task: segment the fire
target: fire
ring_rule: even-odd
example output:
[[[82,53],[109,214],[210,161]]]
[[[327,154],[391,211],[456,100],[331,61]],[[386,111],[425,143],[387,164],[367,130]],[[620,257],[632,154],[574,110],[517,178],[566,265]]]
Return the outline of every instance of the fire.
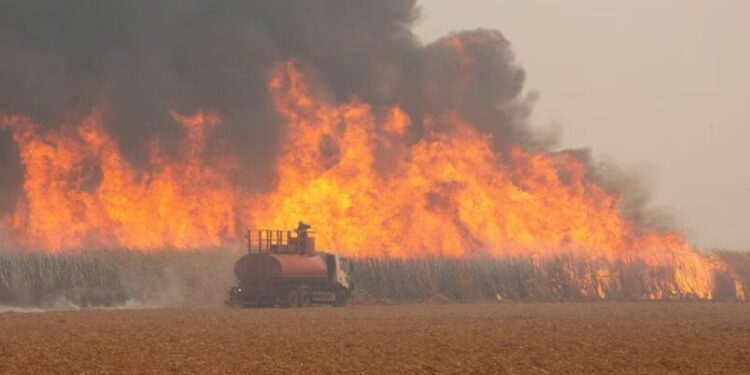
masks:
[[[240,163],[228,155],[209,155],[206,148],[211,130],[222,123],[219,115],[204,110],[191,115],[172,114],[185,133],[182,146],[175,155],[165,155],[157,139],[152,142],[147,169],[135,168],[123,156],[116,141],[105,130],[106,111],[100,109],[78,122],[47,131],[23,116],[2,116],[0,122],[16,141],[24,169],[23,198],[2,224],[16,248],[66,251],[89,247],[152,250],[233,246],[247,227],[291,228],[302,218],[318,229],[318,246],[356,257],[420,258],[433,256],[456,257],[478,256],[543,258],[571,253],[588,258],[625,262],[643,262],[653,267],[673,267],[675,276],[668,286],[671,294],[711,299],[716,288],[715,273],[725,271],[723,264],[695,252],[680,233],[641,232],[619,212],[619,198],[592,180],[587,165],[571,152],[531,151],[518,146],[496,151],[489,136],[480,132],[459,112],[447,107],[443,113],[432,113],[416,124],[401,107],[375,108],[356,98],[340,103],[329,98],[292,60],[278,64],[267,85],[277,110],[287,125],[277,161],[275,189],[262,193],[253,193],[234,182],[232,176],[243,172]],[[604,286],[612,282],[606,268],[593,271],[596,293],[604,298]],[[446,41],[458,52],[461,66],[473,63],[461,40]],[[661,287],[645,298],[668,298]],[[741,284],[734,283],[736,298],[745,298]]]
[[[96,110],[77,124],[63,124],[58,130],[42,130],[27,118],[19,116],[4,116],[0,121],[13,132],[13,138],[18,145],[25,172],[23,187],[24,196],[7,222],[14,234],[15,245],[23,248],[60,251],[93,247],[110,247],[138,249],[189,248],[219,246],[238,232],[237,220],[242,194],[228,179],[232,162],[228,160],[203,160],[206,133],[220,122],[217,115],[203,112],[190,116],[173,115],[174,119],[185,128],[186,139],[178,156],[172,159],[162,155],[158,141],[152,142],[149,171],[139,172],[124,159],[116,143],[102,127],[104,111]]]
[[[321,245],[357,256],[386,256],[397,257],[489,255],[499,257],[544,257],[573,253],[616,261],[641,261],[654,267],[669,265],[675,267],[674,295],[690,294],[702,298],[712,298],[715,272],[725,270],[722,264],[697,254],[679,233],[637,233],[634,224],[620,216],[617,197],[592,181],[585,165],[570,152],[531,152],[516,146],[504,154],[493,151],[489,137],[479,133],[457,113],[449,112],[430,117],[422,124],[426,134],[414,144],[404,138],[406,129],[414,125],[398,107],[390,108],[380,121],[373,108],[357,99],[339,105],[313,95],[310,85],[293,63],[289,62],[277,68],[269,87],[275,99],[277,110],[287,118],[289,135],[278,163],[278,188],[253,205],[251,222],[271,223],[279,227],[290,227],[300,217],[308,218],[315,226],[326,229],[317,235]],[[376,155],[383,152],[391,155],[389,164],[379,170]],[[735,283],[737,298],[745,296],[741,284]],[[649,298],[658,299],[669,297],[656,293]],[[602,270],[599,282],[607,282]]]
[[[278,69],[270,85],[279,112],[287,118],[289,138],[285,143],[278,165],[278,188],[258,201],[251,220],[286,227],[302,216],[327,231],[318,234],[324,246],[346,250],[355,255],[387,254],[391,256],[439,255],[462,256],[479,253],[500,256],[548,255],[555,252],[583,251],[593,256],[613,257],[645,250],[683,249],[687,246],[681,236],[675,233],[637,235],[632,224],[620,216],[616,197],[588,179],[586,166],[570,152],[533,153],[515,146],[506,155],[493,151],[488,137],[479,133],[456,113],[448,113],[426,120],[424,126],[426,135],[411,145],[404,137],[404,131],[412,124],[398,107],[390,108],[379,122],[370,106],[356,99],[339,105],[312,97],[307,83],[292,62]],[[393,162],[379,171],[375,154],[388,152]]]
[[[456,55],[458,76],[460,85],[465,87],[470,85],[476,81],[473,68],[475,63],[474,55],[468,52],[466,44],[460,36],[453,36],[442,39],[440,42],[450,47]]]

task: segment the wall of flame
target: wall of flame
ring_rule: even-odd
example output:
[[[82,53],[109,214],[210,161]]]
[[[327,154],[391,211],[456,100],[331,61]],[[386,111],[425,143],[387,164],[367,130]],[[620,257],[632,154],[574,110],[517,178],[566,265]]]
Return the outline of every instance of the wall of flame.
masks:
[[[266,192],[251,192],[234,182],[233,176],[244,173],[242,166],[230,155],[207,155],[207,136],[222,123],[219,114],[204,110],[188,115],[173,113],[174,122],[183,128],[184,138],[176,153],[166,154],[157,139],[151,142],[147,168],[136,168],[122,155],[116,140],[105,131],[106,108],[97,108],[86,118],[44,130],[22,115],[2,115],[0,127],[12,132],[24,170],[23,195],[13,212],[1,220],[0,229],[6,247],[54,252],[73,251],[85,248],[123,248],[146,251],[237,246],[246,227],[291,228],[301,219],[314,225],[320,247],[356,257],[395,257],[399,258],[488,256],[541,258],[568,253],[599,259],[645,262],[655,267],[666,265],[674,268],[674,293],[708,299],[714,295],[717,272],[727,272],[724,264],[694,251],[679,232],[636,231],[635,224],[619,214],[619,197],[593,181],[586,165],[571,152],[532,151],[517,145],[501,152],[493,149],[491,136],[482,133],[457,111],[434,112],[416,124],[399,106],[376,108],[357,98],[337,103],[294,60],[278,63],[267,83],[277,111],[284,118],[286,136],[277,160],[274,188]],[[744,299],[743,287],[735,281],[736,298]],[[469,83],[473,79],[469,74],[461,80]],[[453,47],[461,55],[461,44]]]

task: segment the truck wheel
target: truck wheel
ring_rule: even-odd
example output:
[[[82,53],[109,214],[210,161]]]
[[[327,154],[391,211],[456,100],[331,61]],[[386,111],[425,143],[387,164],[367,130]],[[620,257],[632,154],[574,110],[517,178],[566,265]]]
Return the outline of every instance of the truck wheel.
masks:
[[[300,306],[300,296],[298,290],[295,288],[291,288],[287,293],[285,302],[284,307],[291,308],[295,308]]]
[[[311,293],[309,289],[305,287],[300,289],[299,303],[300,307],[308,307],[310,306],[312,301],[311,298]]]
[[[345,307],[348,301],[348,295],[347,291],[342,289],[337,291],[335,296],[335,300],[333,305],[336,307]]]

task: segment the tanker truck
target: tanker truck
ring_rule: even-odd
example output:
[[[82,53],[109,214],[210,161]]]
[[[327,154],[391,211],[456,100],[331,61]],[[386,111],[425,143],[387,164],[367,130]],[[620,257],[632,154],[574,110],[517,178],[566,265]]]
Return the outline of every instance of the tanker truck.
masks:
[[[351,278],[352,264],[350,260],[336,254],[316,251],[315,239],[308,225],[301,222],[295,230],[265,230],[247,231],[247,254],[243,256],[235,263],[234,273],[238,281],[237,285],[230,289],[227,303],[232,306],[243,307],[307,307],[313,304],[329,304],[339,307],[345,306],[349,299],[353,286]]]

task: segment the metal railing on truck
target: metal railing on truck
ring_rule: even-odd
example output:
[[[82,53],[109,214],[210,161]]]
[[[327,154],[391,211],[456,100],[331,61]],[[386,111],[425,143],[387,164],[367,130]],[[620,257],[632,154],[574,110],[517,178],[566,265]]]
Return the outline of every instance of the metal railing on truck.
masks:
[[[261,229],[259,230],[248,230],[246,237],[248,242],[247,246],[248,253],[263,253],[286,254],[306,254],[311,255],[315,253],[315,241],[314,232],[308,230],[302,231]]]

